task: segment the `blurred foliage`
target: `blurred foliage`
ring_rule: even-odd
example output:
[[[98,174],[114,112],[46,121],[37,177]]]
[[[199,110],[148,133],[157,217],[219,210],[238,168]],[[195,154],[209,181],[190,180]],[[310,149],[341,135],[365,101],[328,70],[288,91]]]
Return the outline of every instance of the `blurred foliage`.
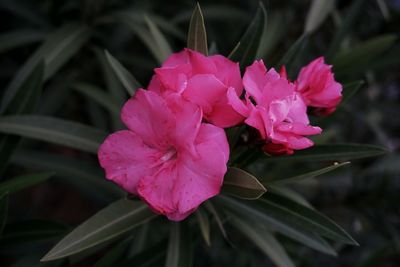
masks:
[[[4,132],[41,140],[37,141],[4,134],[0,135],[0,266],[162,266],[187,266],[189,259],[178,255],[182,249],[193,246],[193,266],[327,266],[397,266],[400,261],[400,212],[398,207],[400,184],[400,118],[400,44],[399,40],[400,0],[374,0],[326,1],[327,5],[315,4],[310,8],[312,1],[262,1],[266,12],[260,11],[259,2],[234,0],[200,1],[206,26],[210,54],[219,53],[228,56],[245,33],[245,48],[270,67],[288,64],[289,76],[295,77],[301,66],[318,56],[325,55],[334,68],[338,81],[349,86],[349,97],[330,118],[312,118],[325,132],[315,139],[317,144],[362,143],[386,146],[391,152],[383,157],[355,161],[330,173],[323,168],[333,168],[334,159],[322,158],[318,161],[254,161],[254,155],[243,154],[235,162],[256,176],[271,194],[272,199],[267,196],[260,201],[274,201],[274,194],[287,197],[285,201],[276,200],[278,204],[313,206],[345,228],[361,246],[349,246],[341,242],[330,242],[298,232],[298,239],[325,253],[320,253],[299,244],[265,223],[268,218],[254,217],[250,226],[246,214],[220,212],[222,206],[234,205],[238,201],[224,196],[206,204],[186,224],[169,226],[166,219],[158,218],[106,243],[62,260],[43,263],[38,262],[64,235],[123,194],[117,187],[105,180],[94,155],[85,152],[96,152],[96,143],[107,133],[123,127],[117,112],[128,97],[127,84],[146,85],[154,68],[172,51],[178,51],[185,47],[190,18],[196,2],[187,0],[164,1],[90,0],[57,1],[53,0],[0,0],[0,84],[1,90],[0,123]],[[245,32],[252,19],[263,22],[266,14],[266,27]],[[238,128],[237,143],[244,142]],[[177,231],[185,238],[177,240]],[[264,233],[262,241],[256,233]]]

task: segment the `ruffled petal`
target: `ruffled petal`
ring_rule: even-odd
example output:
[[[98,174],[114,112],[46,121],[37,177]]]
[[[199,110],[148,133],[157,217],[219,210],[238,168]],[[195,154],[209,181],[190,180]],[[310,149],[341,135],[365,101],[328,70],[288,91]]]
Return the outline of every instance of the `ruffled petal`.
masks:
[[[100,147],[98,151],[98,158],[101,166],[105,169],[106,177],[120,186],[125,190],[133,194],[137,194],[137,186],[139,179],[154,172],[153,165],[154,161],[154,157],[157,153],[157,150],[152,149],[142,142],[141,138],[132,132],[127,130],[123,130],[110,135],[105,140]]]
[[[253,97],[257,103],[261,101],[263,90],[265,86],[266,80],[266,74],[267,70],[262,60],[258,60],[260,61],[255,61],[251,66],[247,67],[245,73],[243,77],[243,84],[246,90],[246,93]]]
[[[125,125],[142,139],[144,143],[152,147],[157,148],[164,149],[167,145],[168,140],[167,136],[175,127],[174,116],[168,107],[164,99],[156,93],[140,89],[136,91],[135,96],[128,100],[122,109],[121,118]]]

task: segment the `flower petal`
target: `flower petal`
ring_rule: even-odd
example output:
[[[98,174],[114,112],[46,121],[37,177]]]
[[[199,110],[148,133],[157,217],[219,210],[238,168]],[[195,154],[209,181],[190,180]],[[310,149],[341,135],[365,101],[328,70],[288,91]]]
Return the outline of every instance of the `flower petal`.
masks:
[[[133,194],[137,194],[137,185],[140,178],[148,175],[154,171],[152,165],[154,161],[153,156],[158,152],[143,143],[139,136],[128,130],[122,130],[108,136],[99,149],[98,154],[98,158],[101,166],[105,169],[106,177],[120,186],[125,190]]]

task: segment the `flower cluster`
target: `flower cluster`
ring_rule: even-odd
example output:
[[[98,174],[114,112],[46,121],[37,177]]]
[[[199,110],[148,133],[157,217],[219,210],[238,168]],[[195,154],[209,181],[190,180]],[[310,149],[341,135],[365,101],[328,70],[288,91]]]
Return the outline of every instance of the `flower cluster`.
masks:
[[[311,125],[306,111],[311,109],[317,114],[328,114],[334,111],[341,99],[341,85],[335,81],[330,66],[324,63],[323,58],[319,58],[302,68],[295,82],[289,81],[284,68],[278,73],[273,69],[267,70],[262,60],[256,61],[247,68],[242,80],[239,65],[220,55],[206,56],[192,50],[186,49],[167,58],[162,67],[156,69],[147,90],[139,89],[136,93],[124,106],[121,113],[122,120],[128,129],[111,134],[100,147],[98,155],[101,166],[105,169],[106,177],[116,183],[129,193],[139,196],[156,212],[162,214],[175,221],[183,220],[203,202],[219,193],[227,167],[229,156],[229,147],[224,128],[245,124],[257,130],[265,152],[275,155],[282,154],[291,154],[296,150],[309,148],[313,143],[307,136],[321,133],[321,128]]]

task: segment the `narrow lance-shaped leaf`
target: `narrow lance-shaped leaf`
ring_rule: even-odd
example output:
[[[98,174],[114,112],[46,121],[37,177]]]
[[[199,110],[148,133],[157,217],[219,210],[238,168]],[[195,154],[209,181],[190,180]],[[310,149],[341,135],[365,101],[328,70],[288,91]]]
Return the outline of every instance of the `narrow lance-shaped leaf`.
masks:
[[[317,145],[306,150],[298,151],[297,150],[295,154],[287,156],[271,157],[265,157],[259,160],[266,161],[278,161],[299,160],[297,161],[305,160],[326,161],[349,160],[359,159],[363,158],[372,157],[388,153],[388,150],[385,148],[373,145],[357,144],[328,144],[326,145]]]
[[[65,237],[43,257],[41,261],[48,261],[58,259],[72,255],[84,250],[102,243],[120,235],[148,221],[157,215],[150,211],[144,203],[136,201],[131,201],[126,199],[122,199],[115,202],[102,210],[76,228],[69,234]]]
[[[350,164],[350,162],[344,162],[342,163],[336,163],[330,166],[317,170],[313,171],[287,178],[279,179],[274,180],[270,182],[267,182],[267,184],[272,184],[277,185],[290,183],[297,182],[307,179],[315,177],[332,171],[343,166]]]
[[[0,193],[3,192],[9,192],[9,194],[11,194],[18,191],[32,186],[43,182],[50,178],[53,174],[54,173],[38,173],[36,174],[29,174],[16,177],[12,178],[1,183],[0,184]]]
[[[219,213],[212,203],[210,202],[212,201],[206,201],[204,205],[205,205],[205,207],[213,216],[221,232],[225,239],[229,238],[228,237],[225,229],[223,223],[222,219]]]
[[[172,50],[167,40],[154,22],[147,16],[145,16],[145,21],[155,42],[157,45],[159,53],[159,59],[160,63],[164,62],[172,53]]]
[[[44,72],[44,61],[39,61],[38,65],[32,69],[32,73],[29,74],[24,82],[22,83],[15,96],[12,100],[9,105],[5,110],[5,114],[24,114],[33,112],[36,109],[42,89],[42,84]],[[10,157],[17,146],[19,142],[20,138],[15,136],[4,135],[0,135],[0,173],[4,170],[8,162]]]
[[[126,68],[115,58],[107,51],[105,51],[106,57],[110,65],[120,81],[130,95],[132,96],[138,88],[141,88],[142,86]]]
[[[192,267],[192,258],[193,250],[192,252],[193,245],[193,241],[191,238],[190,230],[186,222],[177,223],[175,222],[171,222],[170,235],[169,242],[165,267]]]
[[[355,95],[365,82],[362,80],[358,80],[360,81],[356,81],[348,83],[343,85],[343,90],[342,94],[343,96],[342,100],[340,104],[342,105],[349,101],[350,98],[354,95]]]
[[[49,36],[46,40],[26,62],[19,70],[6,88],[0,104],[0,113],[3,113],[8,108],[10,103],[16,95],[19,89],[29,76],[40,61],[44,60],[45,64],[45,80],[49,78],[53,74],[76,53],[79,49],[88,39],[90,37],[88,28],[84,26],[75,24],[69,24],[59,29]]]
[[[54,172],[56,176],[64,182],[77,188],[84,194],[93,198],[102,203],[108,203],[124,196],[125,195],[124,191],[114,184],[104,178],[104,174],[98,165],[92,164],[81,159],[53,153],[25,150],[18,151],[12,156],[11,163],[21,166],[38,169],[49,172]]]
[[[278,232],[311,248],[330,255],[335,255],[336,253],[332,247],[323,239],[314,233],[299,227],[292,223],[283,222],[275,219],[269,212],[268,210],[265,210],[262,204],[259,200],[250,202],[236,200],[228,197],[220,196],[215,200],[231,212],[243,218],[248,218],[266,225],[271,229]]]
[[[0,191],[0,237],[2,233],[7,220],[8,212],[8,192],[6,191]]]
[[[202,235],[204,240],[209,247],[211,245],[210,236],[210,226],[209,219],[206,212],[205,212],[201,207],[197,209],[195,213],[200,229]]]
[[[6,32],[0,35],[0,53],[3,53],[8,51],[22,46],[27,45],[40,41],[44,38],[45,34],[42,32],[36,30],[24,29],[20,29],[10,32]]]
[[[321,25],[331,12],[333,10],[335,2],[334,0],[327,0],[323,1],[317,0],[312,0],[311,4],[310,9],[306,18],[306,22],[304,28],[304,32],[308,34],[312,33],[313,32]]]
[[[296,41],[289,49],[282,58],[278,64],[279,68],[283,66],[285,66],[290,75],[291,73],[291,68],[294,62],[304,49],[309,39],[309,35],[307,34],[302,34]]]
[[[296,267],[284,249],[271,233],[261,227],[253,222],[244,219],[240,219],[236,216],[232,216],[231,221],[232,224],[248,238],[264,253],[279,267]]]
[[[84,83],[77,83],[73,85],[73,89],[85,95],[99,104],[115,115],[119,115],[120,111],[121,108],[117,102],[111,95],[97,87],[93,85]]]
[[[101,142],[105,139],[106,133],[92,127],[78,123],[52,117],[28,115],[17,116],[6,116],[0,117],[0,132],[2,133],[11,134],[43,141],[66,146],[84,151],[96,153]]]
[[[252,175],[241,169],[233,167],[230,167],[225,175],[224,179],[223,190],[238,197],[246,199],[256,199],[260,197],[267,191],[263,185]]]
[[[259,7],[257,13],[239,42],[229,56],[230,59],[234,61],[239,61],[242,69],[246,66],[250,65],[254,61],[258,51],[259,46],[265,32],[266,23],[267,19],[267,14],[263,4],[259,1]]]
[[[314,210],[299,204],[289,199],[274,193],[270,193],[266,198],[260,201],[260,206],[262,207],[263,211],[267,213],[276,220],[280,221],[287,224],[292,224],[298,227],[336,241],[338,241],[354,245],[358,245],[356,241],[339,226],[327,217],[320,213]]]
[[[365,9],[361,7],[365,4],[366,0],[354,0],[346,16],[343,20],[341,24],[339,29],[336,32],[331,43],[328,51],[326,55],[328,63],[329,61],[330,63],[332,59],[335,55],[339,49],[341,45],[343,40],[351,30],[352,29],[354,28],[353,25],[360,16],[360,13],[364,11]]]
[[[199,3],[198,2],[193,12],[190,22],[187,41],[187,47],[191,49],[199,52],[205,55],[209,54],[208,53],[207,42],[207,36],[204,22],[204,18],[202,13],[201,8]]]

